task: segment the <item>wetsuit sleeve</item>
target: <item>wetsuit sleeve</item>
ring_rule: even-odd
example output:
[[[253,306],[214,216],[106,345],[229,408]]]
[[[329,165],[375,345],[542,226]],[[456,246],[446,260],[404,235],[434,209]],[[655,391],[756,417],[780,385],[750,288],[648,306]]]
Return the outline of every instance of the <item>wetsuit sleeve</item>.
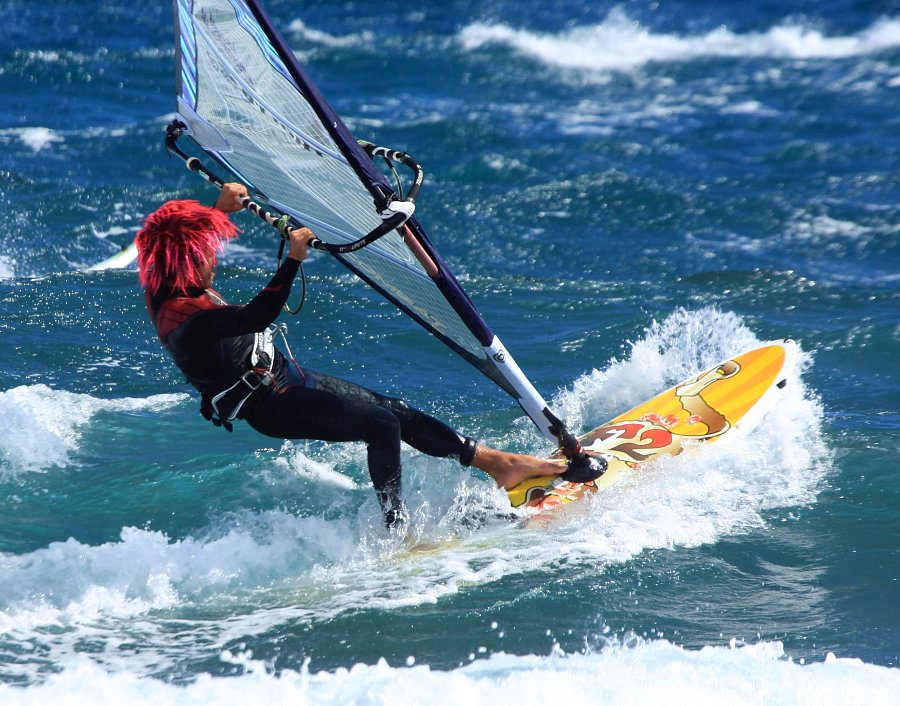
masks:
[[[228,306],[200,312],[191,317],[185,325],[190,329],[190,338],[197,340],[232,337],[262,331],[277,318],[290,293],[291,286],[300,266],[299,261],[287,258],[268,284],[248,303],[242,306]]]
[[[235,317],[238,328],[234,333],[223,335],[239,335],[263,330],[277,318],[288,298],[292,285],[300,266],[300,261],[287,258],[267,285],[246,305],[236,307]]]

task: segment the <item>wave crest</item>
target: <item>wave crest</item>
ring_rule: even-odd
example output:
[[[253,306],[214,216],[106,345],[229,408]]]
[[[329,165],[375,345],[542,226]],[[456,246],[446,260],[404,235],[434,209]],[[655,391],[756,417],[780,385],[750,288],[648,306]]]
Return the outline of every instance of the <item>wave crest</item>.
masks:
[[[467,51],[473,51],[489,44],[503,45],[553,67],[602,71],[629,71],[641,68],[651,63],[686,62],[714,57],[736,58],[815,59],[837,59],[871,54],[900,46],[900,19],[884,18],[857,34],[842,36],[827,36],[817,29],[790,23],[777,25],[764,32],[739,34],[722,27],[701,35],[683,36],[675,34],[656,33],[631,20],[621,8],[612,11],[602,24],[583,27],[577,27],[553,34],[516,29],[506,24],[472,23],[461,30],[459,40]]]

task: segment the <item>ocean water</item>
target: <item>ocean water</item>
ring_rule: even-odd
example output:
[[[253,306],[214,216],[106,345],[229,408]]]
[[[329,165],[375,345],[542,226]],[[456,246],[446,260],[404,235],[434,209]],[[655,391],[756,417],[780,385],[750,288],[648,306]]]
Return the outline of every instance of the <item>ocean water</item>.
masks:
[[[781,403],[752,433],[646,468],[550,526],[467,525],[467,507],[504,508],[505,498],[482,474],[404,450],[404,473],[415,547],[382,531],[361,444],[277,443],[240,426],[230,435],[202,421],[194,398],[153,337],[133,270],[84,271],[130,241],[144,216],[167,197],[214,198],[210,188],[165,154],[162,136],[174,109],[173,27],[169,3],[5,0],[0,12],[0,403],[0,704],[130,703],[453,704],[899,704],[900,680],[900,2],[855,0],[780,3],[654,2],[269,2],[265,5],[321,89],[357,136],[411,152],[427,171],[418,213],[431,238],[535,385],[575,430],[586,430],[684,377],[756,342],[791,336],[802,347],[800,370]],[[319,253],[308,261],[309,301],[289,326],[292,349],[303,362],[404,398],[492,445],[541,455],[551,450],[503,393]],[[222,260],[217,286],[234,302],[250,298],[274,270],[273,234],[242,214],[243,234]]]

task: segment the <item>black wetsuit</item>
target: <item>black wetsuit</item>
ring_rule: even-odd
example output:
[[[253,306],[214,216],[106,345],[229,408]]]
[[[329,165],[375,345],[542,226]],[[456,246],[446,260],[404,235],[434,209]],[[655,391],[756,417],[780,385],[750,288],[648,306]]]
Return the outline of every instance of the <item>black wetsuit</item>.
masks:
[[[402,507],[400,496],[400,440],[431,456],[459,458],[464,465],[471,463],[475,448],[474,440],[460,436],[451,427],[397,399],[383,396],[354,383],[297,366],[277,350],[271,371],[272,383],[258,387],[237,414],[261,434],[284,439],[314,439],[339,442],[362,441],[368,445],[368,469],[387,523],[391,525]],[[276,319],[287,298],[300,263],[288,258],[265,288],[244,306],[227,305],[214,291],[197,288],[186,292],[160,291],[146,303],[161,340],[189,382],[203,395],[201,410],[210,410],[210,399],[233,384],[248,370],[256,332],[262,331]]]

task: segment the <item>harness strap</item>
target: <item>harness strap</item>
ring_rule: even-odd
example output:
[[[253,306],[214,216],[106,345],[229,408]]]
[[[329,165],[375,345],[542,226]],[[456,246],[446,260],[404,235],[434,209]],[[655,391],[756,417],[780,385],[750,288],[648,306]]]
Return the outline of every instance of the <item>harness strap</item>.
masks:
[[[271,326],[255,334],[254,345],[249,358],[250,369],[243,373],[231,386],[207,399],[205,398],[201,408],[203,416],[217,426],[223,426],[228,432],[233,431],[232,421],[239,416],[245,404],[257,390],[272,383],[274,379],[272,372],[275,360],[274,337],[279,328]]]
[[[273,377],[270,370],[260,369],[252,369],[247,371],[230,387],[208,399],[208,405],[205,401],[200,410],[203,416],[217,426],[222,426],[229,432],[233,431],[232,421],[238,417],[245,403],[257,390],[272,383]]]
[[[277,328],[271,325],[264,330],[255,334],[254,346],[250,356],[250,365],[252,369],[261,368],[271,370],[274,363],[274,358],[275,350],[274,339]]]

